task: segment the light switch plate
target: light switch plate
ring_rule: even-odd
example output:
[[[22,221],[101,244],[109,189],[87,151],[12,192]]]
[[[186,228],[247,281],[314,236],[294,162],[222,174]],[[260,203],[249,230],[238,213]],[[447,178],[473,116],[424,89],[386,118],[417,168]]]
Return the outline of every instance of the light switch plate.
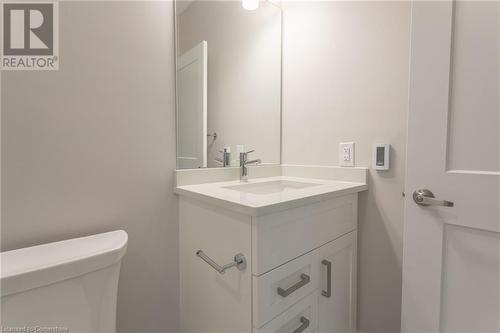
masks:
[[[376,170],[389,170],[390,154],[390,144],[375,144],[373,147],[373,157],[372,168]]]
[[[349,167],[354,167],[354,142],[341,142],[339,145],[339,164],[340,166]]]

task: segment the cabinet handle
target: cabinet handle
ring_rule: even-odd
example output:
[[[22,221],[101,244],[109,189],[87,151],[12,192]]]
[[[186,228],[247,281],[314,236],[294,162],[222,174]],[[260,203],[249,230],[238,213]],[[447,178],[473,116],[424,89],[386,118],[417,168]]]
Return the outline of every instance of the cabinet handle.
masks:
[[[331,296],[331,279],[332,267],[332,263],[329,261],[324,259],[321,263],[326,266],[327,270],[327,290],[322,290],[322,295],[325,297],[330,298]]]
[[[301,324],[301,326],[300,326],[291,333],[300,333],[302,332],[309,326],[310,322],[306,317],[302,316],[301,316],[300,320]]]
[[[301,280],[292,286],[285,290],[280,287],[277,288],[277,292],[280,296],[285,297],[286,297],[297,290],[304,286],[310,282],[310,276],[307,275],[303,273],[300,276]]]
[[[246,259],[243,254],[240,253],[234,256],[233,262],[226,264],[222,266],[218,264],[204,253],[202,250],[198,250],[195,254],[199,257],[213,268],[218,272],[221,274],[224,274],[226,270],[230,268],[235,267],[240,271],[245,269],[247,265]]]

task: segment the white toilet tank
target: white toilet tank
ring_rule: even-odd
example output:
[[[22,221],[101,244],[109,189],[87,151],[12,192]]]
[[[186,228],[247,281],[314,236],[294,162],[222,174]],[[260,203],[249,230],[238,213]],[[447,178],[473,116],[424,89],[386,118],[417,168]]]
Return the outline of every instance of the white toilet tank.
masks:
[[[115,332],[117,289],[121,260],[126,250],[128,236],[125,231],[119,230],[90,236],[51,243],[0,253],[1,270],[0,274],[1,304],[1,328],[7,332],[81,332]]]

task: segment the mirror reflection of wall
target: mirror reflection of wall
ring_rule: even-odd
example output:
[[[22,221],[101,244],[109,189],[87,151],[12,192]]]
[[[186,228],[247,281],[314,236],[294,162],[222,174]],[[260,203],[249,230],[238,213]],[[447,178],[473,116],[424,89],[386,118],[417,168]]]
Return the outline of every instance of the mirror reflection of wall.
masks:
[[[230,165],[239,166],[239,151],[255,150],[250,158],[260,158],[263,163],[280,164],[281,125],[281,9],[269,1],[260,1],[257,10],[245,10],[240,1],[216,1],[194,0],[194,1],[176,1],[177,23],[177,165],[178,169],[206,167],[222,167],[221,152],[227,146],[231,152]]]

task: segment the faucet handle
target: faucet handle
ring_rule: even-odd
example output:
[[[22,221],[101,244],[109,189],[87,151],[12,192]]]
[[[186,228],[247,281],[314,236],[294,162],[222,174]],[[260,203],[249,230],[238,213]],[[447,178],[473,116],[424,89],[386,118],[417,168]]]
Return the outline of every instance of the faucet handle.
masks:
[[[247,157],[248,159],[248,154],[249,154],[255,151],[256,150],[249,150],[251,151],[244,152],[240,152],[240,162],[241,160],[246,161]]]

